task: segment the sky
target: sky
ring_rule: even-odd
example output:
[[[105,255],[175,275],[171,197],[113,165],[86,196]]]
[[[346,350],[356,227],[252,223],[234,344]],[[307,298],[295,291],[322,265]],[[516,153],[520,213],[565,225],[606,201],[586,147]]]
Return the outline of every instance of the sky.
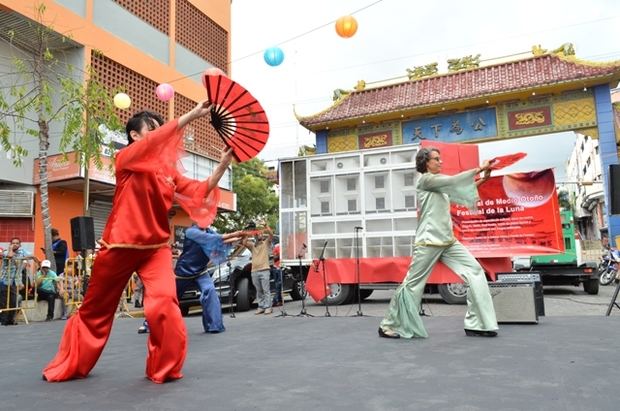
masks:
[[[389,79],[406,78],[406,69],[439,61],[439,73],[447,72],[447,59],[479,54],[482,61],[529,51],[533,45],[539,44],[544,48],[553,49],[567,42],[573,43],[578,58],[596,61],[620,60],[620,0],[511,1],[474,0],[462,1],[359,0],[232,0],[232,41],[231,78],[245,86],[259,100],[267,112],[271,129],[269,141],[258,157],[267,162],[295,156],[300,145],[315,144],[315,135],[299,125],[295,113],[305,116],[327,109],[332,105],[333,89],[352,89],[358,80],[365,80],[368,86]],[[479,145],[481,157],[486,158],[514,151],[515,146],[529,154],[520,166],[536,170],[556,166],[556,179],[561,180],[566,162],[574,144],[574,133],[559,133],[553,135]],[[358,23],[358,31],[352,38],[344,39],[335,34],[334,21],[343,15],[353,15]],[[263,59],[263,50],[273,46],[279,46],[285,54],[284,62],[275,68],[267,65]]]

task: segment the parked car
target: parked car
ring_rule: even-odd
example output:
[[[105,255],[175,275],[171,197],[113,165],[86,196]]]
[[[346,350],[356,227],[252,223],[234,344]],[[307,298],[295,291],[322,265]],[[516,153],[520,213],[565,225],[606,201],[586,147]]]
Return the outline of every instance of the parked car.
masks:
[[[217,266],[208,267],[205,275],[211,276],[223,307],[233,307],[237,311],[249,311],[256,298],[256,290],[252,283],[251,276],[251,251],[240,245],[229,254],[228,261]],[[305,292],[301,278],[296,278],[293,272],[286,267],[282,268],[283,293],[288,293],[293,300],[300,300]],[[201,294],[199,288],[194,284],[188,287],[179,300],[181,311],[184,316],[188,315],[190,308],[194,306],[200,306],[200,298]],[[271,291],[275,293],[275,280],[272,274],[271,283]]]

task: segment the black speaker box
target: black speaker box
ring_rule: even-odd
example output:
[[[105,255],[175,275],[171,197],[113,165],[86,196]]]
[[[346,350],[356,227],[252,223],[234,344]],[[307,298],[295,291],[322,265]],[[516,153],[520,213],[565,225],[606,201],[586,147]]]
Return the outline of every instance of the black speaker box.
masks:
[[[609,167],[609,188],[608,186],[609,202],[610,202],[609,207],[610,214],[615,215],[620,214],[620,165],[616,164],[611,164]]]
[[[95,245],[94,222],[92,217],[81,216],[70,219],[71,228],[72,246],[73,251],[79,251],[89,249],[94,249]]]

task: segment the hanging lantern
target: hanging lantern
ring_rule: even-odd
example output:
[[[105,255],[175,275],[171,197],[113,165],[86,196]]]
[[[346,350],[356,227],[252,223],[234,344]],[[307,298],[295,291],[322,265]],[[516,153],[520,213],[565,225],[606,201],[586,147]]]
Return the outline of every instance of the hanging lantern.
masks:
[[[114,97],[113,101],[115,106],[116,107],[120,109],[125,109],[129,108],[131,104],[131,100],[129,96],[127,94],[123,93],[119,93],[114,96]]]
[[[214,76],[219,75],[226,76],[226,73],[222,70],[216,67],[211,67],[205,70],[204,75],[209,75]]]
[[[266,49],[263,56],[266,63],[270,66],[274,67],[279,65],[283,62],[284,58],[284,54],[282,50],[278,47],[271,47]]]
[[[165,83],[162,83],[157,86],[155,91],[158,98],[163,101],[169,101],[174,95],[174,91],[173,87],[169,84]]]
[[[344,38],[348,38],[352,37],[356,33],[358,26],[356,19],[352,16],[343,16],[336,21],[335,26],[336,31],[339,36]]]
[[[216,67],[211,67],[207,69],[206,69],[201,77],[202,82],[204,87],[207,88],[207,80],[208,76],[218,76],[216,75],[226,76],[226,73],[220,69]]]

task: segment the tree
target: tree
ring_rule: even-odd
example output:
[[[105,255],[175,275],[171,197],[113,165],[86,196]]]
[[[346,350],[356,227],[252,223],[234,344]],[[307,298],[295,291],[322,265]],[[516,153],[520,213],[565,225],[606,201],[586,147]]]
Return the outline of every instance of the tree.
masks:
[[[259,222],[263,221],[272,228],[276,227],[279,217],[279,200],[273,189],[275,184],[267,178],[267,168],[261,159],[255,158],[246,162],[233,165],[233,188],[237,196],[237,212],[221,213],[213,224],[220,231],[231,231],[244,228],[251,221]]]
[[[52,256],[51,223],[48,192],[47,161],[50,139],[50,125],[57,122],[63,124],[59,147],[64,154],[69,149],[78,152],[80,164],[86,167],[92,161],[99,167],[103,166],[100,156],[103,143],[97,126],[105,123],[108,128],[118,128],[119,121],[115,114],[113,104],[105,87],[99,81],[91,68],[74,76],[74,68],[60,59],[63,47],[58,45],[73,43],[69,38],[56,32],[44,22],[45,5],[41,4],[36,7],[36,21],[30,23],[29,33],[20,35],[11,31],[1,34],[8,39],[15,52],[11,62],[15,72],[7,73],[16,79],[8,88],[0,88],[0,143],[5,151],[11,154],[14,166],[21,166],[23,158],[29,154],[23,146],[10,140],[11,133],[17,130],[38,139],[38,149],[41,211],[44,230],[46,256]],[[55,268],[54,258],[49,258]]]

